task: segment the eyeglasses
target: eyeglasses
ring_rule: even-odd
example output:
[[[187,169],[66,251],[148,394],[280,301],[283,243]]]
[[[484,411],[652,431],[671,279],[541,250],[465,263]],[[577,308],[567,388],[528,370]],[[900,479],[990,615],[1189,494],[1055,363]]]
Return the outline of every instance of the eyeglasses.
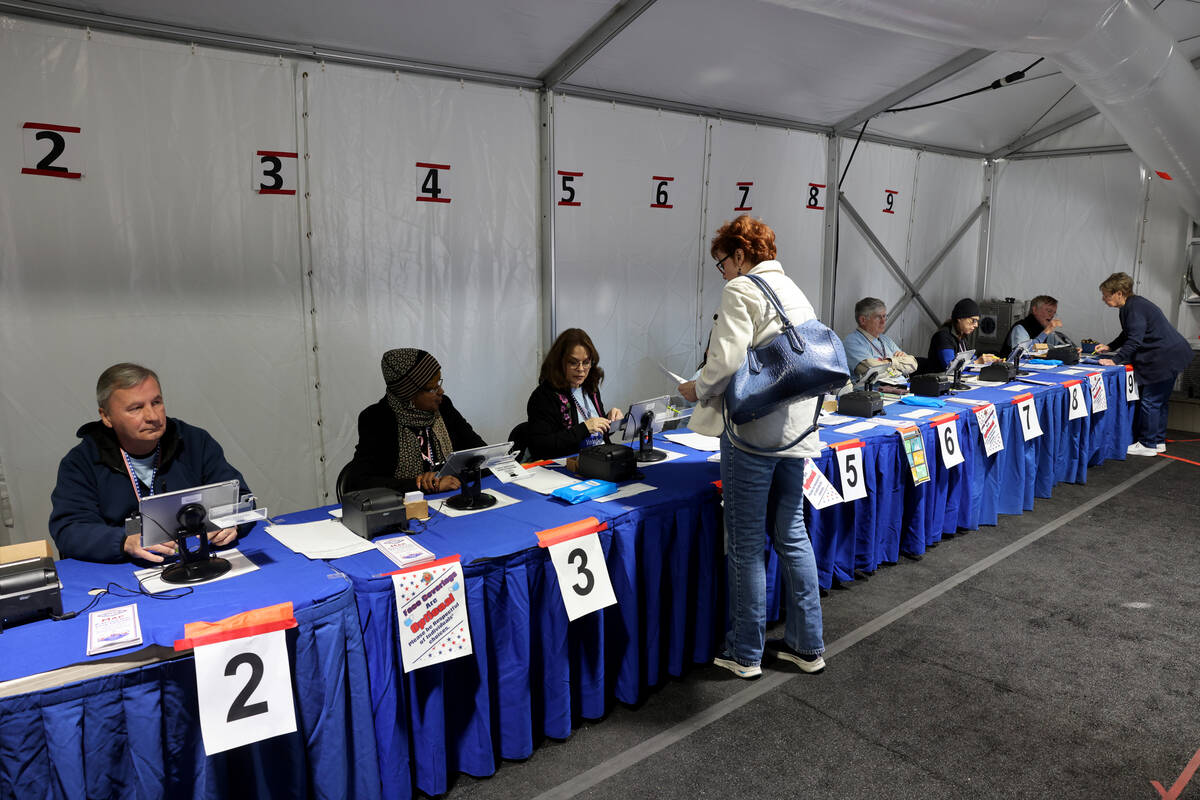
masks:
[[[432,387],[423,387],[417,391],[432,394],[440,392],[443,390],[443,380],[439,379],[439,381]]]
[[[591,368],[592,364],[591,360],[578,361],[573,359],[567,359],[565,363],[568,368],[571,369],[581,368],[586,370]]]
[[[729,254],[717,261],[715,264],[716,269],[723,274],[724,272],[723,263],[733,255]]]

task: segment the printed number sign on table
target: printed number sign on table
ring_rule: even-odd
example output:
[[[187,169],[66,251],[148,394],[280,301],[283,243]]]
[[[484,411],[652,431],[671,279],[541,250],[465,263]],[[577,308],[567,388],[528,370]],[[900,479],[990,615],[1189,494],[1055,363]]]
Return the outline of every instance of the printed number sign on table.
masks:
[[[1107,405],[1106,391],[1104,385],[1103,374],[1099,372],[1088,373],[1088,377],[1092,398],[1092,415],[1107,410]]]
[[[1026,393],[1013,398],[1012,403],[1016,406],[1024,440],[1029,441],[1043,434],[1037,414],[1034,399],[1032,393]]]
[[[1072,420],[1084,418],[1088,417],[1088,410],[1084,391],[1080,380],[1071,380],[1062,384],[1068,389],[1068,419]]]
[[[585,615],[617,603],[608,571],[598,533],[608,528],[607,523],[601,523],[593,516],[576,522],[539,532],[539,545],[547,550],[554,566],[568,619],[572,621]]]
[[[803,494],[813,507],[820,509],[842,502],[842,498],[834,487],[817,467],[811,458],[804,458]]]
[[[473,652],[467,610],[465,580],[458,554],[391,573],[396,599],[402,662],[406,672],[469,655]]]
[[[964,462],[965,458],[962,453],[958,435],[958,414],[949,413],[933,418],[930,422],[937,438],[943,463],[946,468],[952,468]]]
[[[296,626],[291,602],[243,613],[217,623],[190,623],[185,626],[185,639],[176,641],[175,650],[193,649],[201,731],[206,754],[210,756],[241,746],[297,730],[293,696],[292,675],[285,637],[285,630]]]
[[[1125,388],[1126,400],[1131,402],[1139,399],[1139,392],[1133,372],[1133,365],[1126,365],[1125,384]]]
[[[989,402],[973,408],[984,445],[985,453],[989,457],[1004,449],[1002,434],[994,405]]]
[[[841,481],[841,492],[843,501],[848,502],[867,497],[867,491],[863,471],[863,442],[856,439],[831,445],[835,451],[838,463],[838,468]]]

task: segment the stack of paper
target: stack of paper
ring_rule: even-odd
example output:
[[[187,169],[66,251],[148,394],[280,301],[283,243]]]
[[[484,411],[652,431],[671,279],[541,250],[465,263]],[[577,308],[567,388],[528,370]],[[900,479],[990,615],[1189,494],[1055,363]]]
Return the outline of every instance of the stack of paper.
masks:
[[[87,655],[94,655],[142,644],[142,637],[137,605],[131,604],[114,608],[94,611],[89,614],[88,625]]]
[[[361,538],[343,525],[340,521],[332,519],[325,519],[314,522],[284,525],[274,524],[266,527],[267,532],[288,548],[311,559],[334,559],[376,549],[372,543]]]
[[[720,450],[720,439],[717,437],[705,435],[693,432],[675,433],[673,432],[664,434],[665,438],[676,443],[696,450],[713,452]]]
[[[387,557],[401,568],[434,560],[434,554],[407,535],[392,538],[377,540],[374,545]]]
[[[554,490],[574,484],[578,480],[540,466],[531,466],[524,469],[524,474],[515,481],[518,485],[529,490],[550,496]]]

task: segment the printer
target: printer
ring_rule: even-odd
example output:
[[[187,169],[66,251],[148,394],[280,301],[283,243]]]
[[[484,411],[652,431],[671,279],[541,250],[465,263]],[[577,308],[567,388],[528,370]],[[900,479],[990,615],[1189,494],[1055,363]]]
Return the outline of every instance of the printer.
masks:
[[[0,564],[0,630],[51,616],[62,615],[61,585],[53,559],[47,556],[38,556]]]
[[[342,524],[361,537],[368,539],[387,533],[399,531],[407,527],[408,516],[403,493],[395,490],[381,487],[358,490],[345,493],[342,499]]]

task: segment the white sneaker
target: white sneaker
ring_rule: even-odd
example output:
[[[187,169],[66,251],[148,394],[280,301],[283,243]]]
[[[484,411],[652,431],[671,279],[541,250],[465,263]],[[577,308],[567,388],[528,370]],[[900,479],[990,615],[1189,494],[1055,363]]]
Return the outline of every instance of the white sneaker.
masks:
[[[762,675],[761,665],[755,665],[749,666],[741,664],[727,654],[723,653],[713,660],[713,664],[728,670],[740,678],[747,679],[751,679],[756,678]]]
[[[1166,452],[1166,447],[1165,443],[1160,443],[1155,446],[1156,452],[1161,453]]]
[[[1127,455],[1148,456],[1155,456],[1159,453],[1156,448],[1144,446],[1140,442],[1136,442],[1127,447]]]

